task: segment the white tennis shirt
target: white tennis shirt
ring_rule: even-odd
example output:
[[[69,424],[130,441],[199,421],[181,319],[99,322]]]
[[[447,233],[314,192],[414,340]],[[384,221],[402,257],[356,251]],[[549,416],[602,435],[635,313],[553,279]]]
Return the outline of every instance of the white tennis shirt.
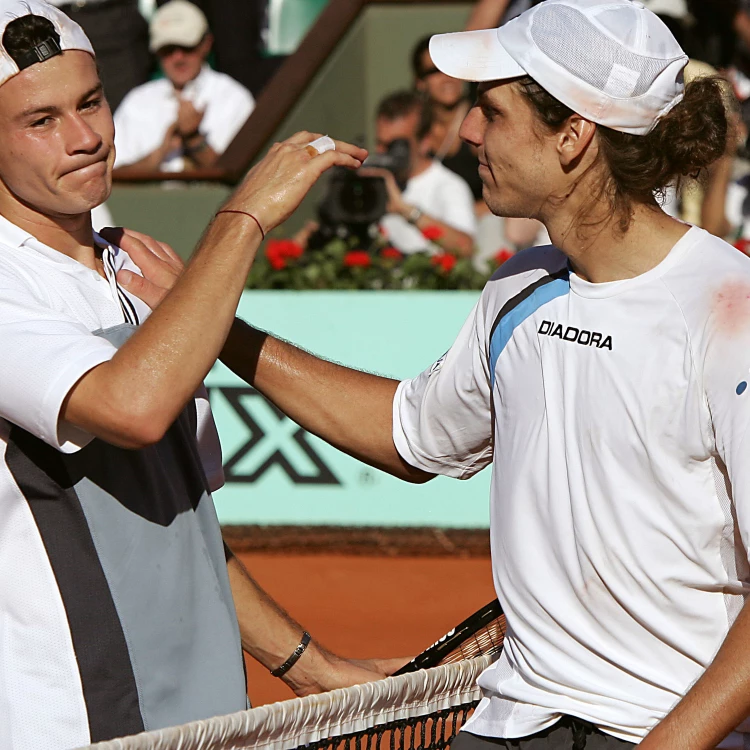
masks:
[[[400,384],[394,402],[394,441],[401,456],[416,468],[465,479],[492,463],[491,542],[495,587],[510,624],[503,654],[478,680],[485,696],[466,729],[479,735],[517,737],[543,730],[564,714],[579,716],[620,739],[637,743],[666,714],[710,664],[742,606],[749,588],[750,470],[747,433],[750,420],[750,260],[724,242],[692,227],[658,266],[634,279],[592,285],[569,271],[565,257],[554,247],[534,248],[516,256],[496,273],[450,351],[426,372]],[[742,735],[736,733],[720,747],[743,747]]]

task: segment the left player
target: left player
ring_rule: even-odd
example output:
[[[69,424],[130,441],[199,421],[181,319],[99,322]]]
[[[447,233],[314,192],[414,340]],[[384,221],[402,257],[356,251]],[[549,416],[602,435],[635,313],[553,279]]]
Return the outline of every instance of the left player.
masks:
[[[0,520],[0,747],[15,750],[59,750],[246,708],[242,647],[279,674],[300,694],[382,676],[384,672],[342,661],[321,649],[255,584],[223,544],[210,492],[222,482],[219,448],[205,395],[194,396],[223,343],[261,236],[289,215],[322,172],[333,165],[358,168],[366,152],[346,144],[313,160],[305,148],[311,134],[302,134],[273,148],[233,195],[233,212],[217,216],[173,296],[154,313],[119,286],[115,274],[138,271],[125,252],[92,232],[90,210],[108,197],[114,156],[112,116],[104,98],[91,45],[79,27],[58,10],[39,0],[0,0],[0,12]]]

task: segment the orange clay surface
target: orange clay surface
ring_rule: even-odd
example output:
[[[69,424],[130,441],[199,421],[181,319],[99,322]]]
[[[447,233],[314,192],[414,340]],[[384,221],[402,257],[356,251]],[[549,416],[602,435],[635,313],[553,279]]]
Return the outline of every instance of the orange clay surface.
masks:
[[[263,587],[322,644],[341,655],[358,658],[414,655],[430,645],[460,621],[494,598],[489,558],[369,557],[333,555],[290,555],[240,554],[240,558]],[[254,706],[295,697],[282,681],[274,678],[258,663],[247,658],[249,696]]]

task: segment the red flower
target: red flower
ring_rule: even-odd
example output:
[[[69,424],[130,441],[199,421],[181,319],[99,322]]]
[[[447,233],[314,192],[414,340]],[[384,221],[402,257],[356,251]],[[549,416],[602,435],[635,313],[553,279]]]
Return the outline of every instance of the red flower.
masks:
[[[747,255],[750,255],[750,240],[742,238],[740,238],[734,243],[734,247],[742,252]]]
[[[512,252],[506,248],[503,248],[494,255],[494,259],[495,263],[499,266],[508,260],[513,256]]]
[[[456,263],[456,256],[447,253],[434,255],[431,259],[432,264],[440,267],[440,268],[444,273],[448,273],[452,270]]]
[[[303,252],[303,247],[293,240],[282,239],[280,240],[269,240],[267,244],[266,251],[267,257],[293,258],[297,258],[301,256]]]
[[[443,237],[445,231],[440,227],[436,225],[431,225],[426,227],[422,231],[422,233],[425,238],[430,241],[436,241]]]
[[[359,250],[355,250],[347,253],[344,257],[343,262],[346,267],[367,267],[370,265],[371,261],[369,254],[365,251]]]
[[[403,254],[399,250],[392,246],[384,247],[381,253],[381,257],[395,260],[399,260],[403,258]]]
[[[268,257],[269,263],[274,270],[281,270],[285,268],[287,264],[283,258],[278,255],[269,255]]]

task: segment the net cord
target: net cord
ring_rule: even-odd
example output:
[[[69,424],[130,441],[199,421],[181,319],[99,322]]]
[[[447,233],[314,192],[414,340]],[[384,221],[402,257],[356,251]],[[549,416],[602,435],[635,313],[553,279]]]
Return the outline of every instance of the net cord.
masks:
[[[481,693],[476,683],[479,674],[493,661],[489,655],[315,695],[280,702],[236,713],[89,745],[89,750],[237,750],[247,747],[256,750],[290,750],[322,739],[360,732],[389,722],[422,716],[480,699]]]

